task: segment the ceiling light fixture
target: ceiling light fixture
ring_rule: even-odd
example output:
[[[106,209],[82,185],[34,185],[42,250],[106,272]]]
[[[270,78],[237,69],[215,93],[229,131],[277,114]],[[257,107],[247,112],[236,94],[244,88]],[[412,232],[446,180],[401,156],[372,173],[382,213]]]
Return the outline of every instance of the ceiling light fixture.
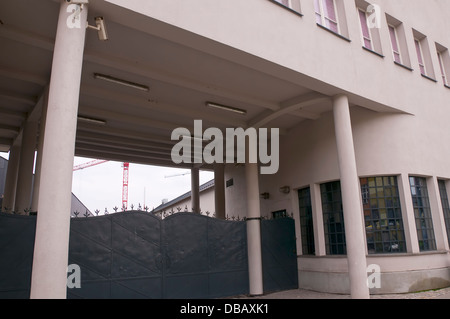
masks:
[[[143,91],[149,91],[149,87],[141,84],[136,83],[121,79],[110,76],[97,73],[94,73],[94,78],[106,81],[117,84],[137,89]]]
[[[206,106],[210,107],[224,110],[236,113],[243,115],[247,114],[247,111],[242,109],[236,108],[229,106],[224,105],[212,102],[205,102]]]
[[[82,116],[78,116],[78,120],[83,122],[92,124],[101,125],[106,125],[106,121],[104,120],[98,119]]]

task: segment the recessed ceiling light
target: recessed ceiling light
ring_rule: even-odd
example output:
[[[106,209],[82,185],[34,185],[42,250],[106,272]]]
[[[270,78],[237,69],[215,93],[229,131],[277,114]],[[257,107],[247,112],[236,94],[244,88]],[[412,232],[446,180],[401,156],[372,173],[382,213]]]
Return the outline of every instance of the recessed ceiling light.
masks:
[[[213,102],[205,102],[206,106],[214,108],[228,111],[236,113],[243,115],[247,114],[247,111],[245,110],[233,107],[220,104]]]
[[[149,87],[148,86],[129,81],[110,76],[97,73],[94,73],[94,78],[125,86],[137,89],[143,91],[149,91]]]

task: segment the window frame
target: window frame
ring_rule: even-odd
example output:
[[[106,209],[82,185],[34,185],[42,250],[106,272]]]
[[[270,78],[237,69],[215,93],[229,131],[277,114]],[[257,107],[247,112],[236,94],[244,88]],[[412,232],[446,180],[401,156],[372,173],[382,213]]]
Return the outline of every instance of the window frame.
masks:
[[[417,39],[419,38],[414,38],[415,47],[418,60],[419,68],[422,75],[427,76],[428,74],[424,56],[423,51],[421,40]]]
[[[369,27],[368,22],[367,11],[359,7],[357,7],[358,17],[360,21],[361,38],[363,45],[364,48],[375,52],[375,48],[372,34]],[[363,27],[362,25],[363,21],[361,21],[361,13],[364,14],[364,22],[368,31],[369,35],[369,39],[364,36],[364,32]],[[365,40],[368,40],[370,44],[370,48],[367,47],[366,44]]]
[[[447,237],[449,245],[450,245],[450,205],[449,198],[446,185],[446,180],[440,179],[438,179],[438,185],[439,193],[441,201],[444,219],[446,229],[447,233]]]
[[[399,64],[403,65],[403,60],[400,43],[399,41],[398,30],[393,24],[388,24],[389,33],[391,41],[391,50],[394,61],[395,62]],[[396,51],[393,44],[394,40],[396,40],[395,41],[398,51]],[[392,34],[390,31],[391,28],[395,37],[395,39],[392,38]],[[397,61],[395,54],[397,54],[399,59],[399,61]]]
[[[297,192],[299,210],[300,230],[302,246],[302,255],[315,255],[315,249],[314,226],[311,195],[311,187],[303,187],[305,188],[298,189]]]
[[[444,85],[448,87],[449,85],[449,81],[447,76],[446,71],[444,64],[444,60],[443,53],[442,51],[437,51],[437,54],[440,68],[441,72],[441,75]]]
[[[320,194],[322,205],[322,210],[324,233],[326,253],[328,255],[342,256],[347,254],[345,230],[345,224],[343,210],[341,187],[340,181],[333,181],[331,182],[320,184]],[[330,194],[332,199],[331,201],[324,201]],[[335,210],[336,205],[340,205],[340,209]],[[334,208],[330,210],[326,208],[330,206]],[[337,194],[337,198],[333,196]]]
[[[401,254],[407,252],[407,246],[402,212],[400,195],[397,176],[369,176],[360,178],[364,218],[366,232],[367,250],[370,255],[388,254]]]
[[[325,16],[324,4],[325,3],[323,2],[328,0],[314,0],[314,6],[316,19],[316,23],[329,30],[340,35],[341,33],[339,18],[337,7],[336,0],[330,0],[328,1],[332,1],[333,5],[334,14],[336,18],[336,21],[334,21],[328,17]],[[326,21],[330,21],[334,23],[336,26],[337,31],[334,30],[328,26],[327,27]],[[320,24],[317,20],[318,16],[320,16]],[[315,7],[317,2],[319,4],[319,8]],[[319,12],[317,12],[317,9],[319,9]]]
[[[419,248],[421,252],[428,251],[437,251],[436,239],[435,235],[432,215],[427,182],[427,178],[419,176],[408,176],[412,201]],[[412,179],[415,182],[412,184]],[[420,214],[421,211],[424,214]]]

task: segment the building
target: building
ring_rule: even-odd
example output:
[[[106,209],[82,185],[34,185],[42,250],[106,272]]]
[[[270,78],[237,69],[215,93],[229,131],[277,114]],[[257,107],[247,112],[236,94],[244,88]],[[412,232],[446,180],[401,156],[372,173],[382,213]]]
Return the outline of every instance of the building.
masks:
[[[29,199],[34,151],[38,153],[33,205],[38,212],[31,298],[65,297],[69,216],[54,211],[69,211],[73,156],[77,156],[192,169],[192,210],[199,209],[198,169],[215,170],[215,210],[219,219],[232,211],[247,217],[248,238],[255,244],[249,251],[251,294],[262,294],[260,271],[256,271],[260,258],[258,225],[261,217],[284,211],[296,220],[299,286],[320,291],[350,293],[355,298],[368,298],[370,293],[408,292],[450,285],[449,227],[450,149],[445,141],[449,139],[448,116],[450,61],[449,49],[450,4],[445,1],[431,0],[245,0],[190,1],[124,0],[90,0],[80,4],[49,0],[38,1],[14,0],[0,3],[0,79],[0,151],[11,151],[4,201],[22,211]],[[221,164],[203,161],[175,164],[171,156],[175,143],[171,138],[172,131],[181,127],[190,136],[196,120],[202,120],[203,129],[252,128],[279,129],[279,170],[274,174],[260,174],[258,164],[253,162]],[[381,288],[368,288],[368,265],[376,265],[381,272]],[[49,250],[52,257],[43,258]]]
[[[193,192],[189,191],[169,201],[164,200],[162,204],[152,210],[152,213],[163,218],[167,215],[180,212],[192,212],[192,193]],[[199,186],[199,191],[200,213],[204,215],[211,216],[215,216],[214,189],[214,180],[211,180]]]

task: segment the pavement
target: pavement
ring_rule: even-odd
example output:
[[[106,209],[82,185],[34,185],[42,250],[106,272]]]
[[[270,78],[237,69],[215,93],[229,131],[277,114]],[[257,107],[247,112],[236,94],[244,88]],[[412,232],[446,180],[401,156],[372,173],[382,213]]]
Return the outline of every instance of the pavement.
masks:
[[[351,295],[336,294],[324,293],[312,291],[301,289],[290,290],[277,292],[268,294],[262,296],[250,297],[240,296],[237,298],[265,299],[351,299]],[[450,287],[448,288],[418,292],[414,293],[396,294],[375,295],[371,295],[371,299],[450,299]]]

